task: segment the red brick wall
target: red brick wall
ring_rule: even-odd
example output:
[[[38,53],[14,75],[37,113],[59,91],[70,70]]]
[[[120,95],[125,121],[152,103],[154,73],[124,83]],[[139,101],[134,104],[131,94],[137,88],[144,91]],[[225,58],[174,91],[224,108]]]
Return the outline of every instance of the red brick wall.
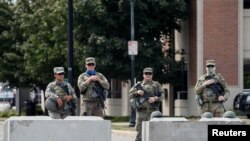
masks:
[[[206,59],[216,59],[216,64],[217,72],[221,73],[227,81],[228,85],[238,85],[238,54],[239,56],[238,47],[238,0],[204,0],[203,8],[204,12],[203,23],[204,24],[203,35],[204,46],[203,50],[204,56],[203,55],[204,64]]]

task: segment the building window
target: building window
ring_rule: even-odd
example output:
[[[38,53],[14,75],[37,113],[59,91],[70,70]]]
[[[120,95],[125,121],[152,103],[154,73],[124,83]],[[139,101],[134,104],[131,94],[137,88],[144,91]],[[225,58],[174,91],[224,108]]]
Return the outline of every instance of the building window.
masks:
[[[250,64],[245,64],[244,67],[244,77],[243,75],[244,79],[243,77],[244,81],[244,89],[250,89]]]
[[[250,9],[250,0],[244,0],[244,9]]]
[[[121,80],[115,79],[111,79],[110,91],[109,92],[108,98],[121,98]]]

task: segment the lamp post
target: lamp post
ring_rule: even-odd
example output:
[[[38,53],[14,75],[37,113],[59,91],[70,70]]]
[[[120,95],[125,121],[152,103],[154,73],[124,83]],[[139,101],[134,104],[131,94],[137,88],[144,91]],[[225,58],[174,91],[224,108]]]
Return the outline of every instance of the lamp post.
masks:
[[[131,41],[134,41],[135,32],[134,31],[134,10],[135,0],[130,0],[131,10]],[[131,55],[131,86],[133,86],[135,81],[135,55]]]
[[[130,0],[130,6],[131,22],[131,41],[134,41],[135,32],[134,31],[134,12],[135,0]],[[135,81],[135,55],[131,55],[131,88],[134,85]],[[135,109],[131,108],[131,113],[129,127],[134,127],[135,125],[136,116],[136,112]]]
[[[73,82],[73,0],[68,0],[68,52],[67,56],[68,70],[68,81],[72,86]]]

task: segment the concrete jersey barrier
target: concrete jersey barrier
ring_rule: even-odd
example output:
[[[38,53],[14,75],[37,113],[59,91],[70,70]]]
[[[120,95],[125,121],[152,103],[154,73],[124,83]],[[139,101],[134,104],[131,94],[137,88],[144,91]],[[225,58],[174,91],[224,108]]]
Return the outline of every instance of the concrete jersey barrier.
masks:
[[[52,119],[47,116],[25,116],[17,117],[11,117],[5,120],[4,127],[4,141],[62,141],[84,141],[82,140],[91,141],[111,141],[111,121],[102,119],[101,117],[95,117],[87,116],[89,117],[80,116],[68,117],[63,120],[59,119]]]
[[[230,119],[228,118],[203,118],[199,121],[191,122],[185,118],[178,118],[172,117],[174,118],[168,117],[170,118],[154,118],[149,121],[144,121],[142,124],[142,141],[207,141],[208,139],[208,125],[221,125],[228,124],[236,125],[236,124],[240,125],[245,124],[241,119],[237,118]]]

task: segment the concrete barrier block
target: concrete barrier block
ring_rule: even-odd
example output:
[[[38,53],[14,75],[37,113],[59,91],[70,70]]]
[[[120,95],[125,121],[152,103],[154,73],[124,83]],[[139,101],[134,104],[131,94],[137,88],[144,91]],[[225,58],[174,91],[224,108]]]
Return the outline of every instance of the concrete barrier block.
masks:
[[[152,121],[160,121],[173,122],[185,122],[189,121],[189,120],[183,117],[170,117],[164,118],[165,117],[161,118],[153,118],[149,120]]]
[[[208,133],[208,125],[211,124],[245,124],[241,120],[237,118],[233,119],[222,118],[208,119],[202,119],[202,121],[193,121],[191,122],[184,118],[176,118],[178,119],[173,118],[167,119],[169,118],[154,118],[149,121],[144,121],[142,124],[142,141],[194,141],[207,141]]]
[[[6,120],[4,124],[4,141],[63,141],[80,141],[84,140],[91,141],[111,141],[111,121],[102,119],[101,117],[90,117],[76,116],[72,117],[70,116],[64,119],[65,120],[59,119],[52,119],[47,116],[26,116],[22,117],[11,117]]]
[[[241,125],[246,123],[239,118],[225,118],[215,117],[213,118],[202,118],[198,121],[201,122],[205,122],[207,124],[239,124]]]

